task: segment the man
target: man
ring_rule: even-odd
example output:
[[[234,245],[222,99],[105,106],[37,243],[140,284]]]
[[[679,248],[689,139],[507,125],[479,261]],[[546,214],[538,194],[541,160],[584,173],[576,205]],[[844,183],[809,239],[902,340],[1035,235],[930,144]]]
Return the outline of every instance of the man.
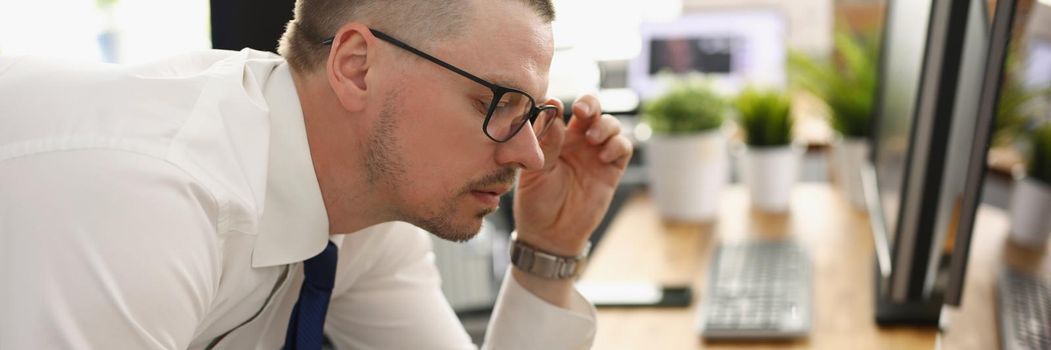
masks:
[[[409,223],[448,240],[468,240],[478,231],[484,215],[495,210],[500,196],[511,190],[517,173],[515,267],[508,270],[484,347],[544,349],[589,347],[594,331],[594,309],[571,287],[591,233],[603,216],[632,150],[613,117],[600,115],[598,100],[587,95],[574,103],[568,125],[560,119],[561,103],[544,97],[553,48],[550,24],[554,15],[550,1],[502,0],[421,1],[367,0],[300,0],[281,45],[282,57],[254,51],[197,53],[149,65],[126,67],[63,64],[19,57],[0,58],[0,278],[0,348],[200,349],[319,348],[322,330],[338,349],[422,349],[469,348],[473,346],[440,291],[427,235]]]

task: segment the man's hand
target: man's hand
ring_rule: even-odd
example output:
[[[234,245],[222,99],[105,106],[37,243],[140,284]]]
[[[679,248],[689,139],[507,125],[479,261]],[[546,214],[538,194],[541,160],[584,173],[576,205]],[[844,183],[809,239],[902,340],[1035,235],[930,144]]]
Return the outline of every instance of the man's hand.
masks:
[[[568,124],[557,122],[551,126],[540,142],[545,158],[545,164],[541,169],[522,172],[514,200],[513,208],[519,239],[531,245],[551,253],[564,256],[576,256],[584,249],[591,234],[595,230],[607,211],[617,185],[632,154],[632,146],[629,140],[620,134],[620,123],[611,115],[602,115],[600,105],[596,96],[586,95],[579,98],[572,106],[572,117]],[[562,111],[560,101],[552,99],[548,103],[558,105]]]

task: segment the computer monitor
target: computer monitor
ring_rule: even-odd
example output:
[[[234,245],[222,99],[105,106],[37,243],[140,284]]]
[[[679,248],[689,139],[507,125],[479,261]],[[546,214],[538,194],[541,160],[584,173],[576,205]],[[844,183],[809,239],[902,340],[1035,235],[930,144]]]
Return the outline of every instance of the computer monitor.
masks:
[[[997,0],[989,38],[986,59],[982,72],[982,85],[977,101],[977,115],[966,170],[966,181],[964,185],[959,219],[956,223],[956,242],[950,267],[948,285],[946,292],[946,305],[959,306],[961,302],[971,242],[986,173],[988,152],[993,136],[995,121],[1001,98],[1008,53],[1011,47],[1011,42],[1018,4],[1017,0]]]
[[[874,124],[873,150],[869,167],[862,172],[877,253],[876,292],[876,321],[882,324],[904,323],[937,325],[943,304],[958,305],[962,291],[971,233],[980,195],[1002,62],[999,49],[1006,48],[1006,37],[1000,32],[990,32],[986,2],[982,0],[954,1],[891,0],[889,4],[884,31],[880,80]],[[993,29],[1006,20],[998,10]]]
[[[640,28],[642,42],[640,55],[630,62],[628,69],[628,85],[644,100],[661,95],[676,79],[696,74],[703,75],[710,80],[715,88],[725,93],[735,93],[748,84],[757,84],[782,88],[786,82],[785,62],[786,54],[785,18],[781,13],[769,10],[750,11],[726,11],[691,14],[669,21],[643,23]]]

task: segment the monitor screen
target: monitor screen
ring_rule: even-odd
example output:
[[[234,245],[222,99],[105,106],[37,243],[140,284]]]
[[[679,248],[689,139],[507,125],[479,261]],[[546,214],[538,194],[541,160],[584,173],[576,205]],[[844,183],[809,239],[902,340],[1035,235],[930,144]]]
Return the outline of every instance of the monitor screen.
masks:
[[[890,2],[885,23],[879,96],[873,130],[875,135],[873,157],[876,199],[868,203],[878,207],[871,216],[877,241],[877,251],[881,276],[880,293],[893,303],[919,302],[939,298],[945,283],[938,284],[939,269],[944,267],[952,240],[950,229],[960,214],[964,185],[970,174],[959,170],[967,166],[972,148],[983,146],[975,144],[974,135],[978,96],[981,88],[988,38],[985,4],[983,0],[948,2],[905,0]]]
[[[876,148],[874,153],[877,185],[879,192],[879,203],[882,207],[883,225],[886,229],[886,241],[893,245],[901,204],[910,134],[913,126],[920,89],[922,68],[927,39],[927,33],[932,2],[928,0],[894,1],[888,8],[884,32],[884,40],[881,64],[881,81],[875,126]]]
[[[886,18],[881,62],[880,83],[875,114],[872,162],[861,171],[877,255],[876,321],[881,324],[938,324],[943,305],[959,306],[963,290],[972,233],[981,197],[987,158],[1013,24],[1016,0],[997,0],[993,12],[986,0],[948,1],[891,0]]]
[[[740,52],[741,39],[733,36],[706,36],[708,37],[656,38],[649,41],[650,53],[649,75],[653,76],[663,72],[674,74],[703,73],[708,74],[729,74],[733,72],[734,58],[735,52]]]
[[[970,0],[971,7],[968,13],[957,86],[955,86],[956,96],[944,159],[945,165],[941,182],[934,225],[934,239],[929,251],[931,258],[927,262],[924,290],[929,293],[938,285],[945,284],[935,276],[948,276],[938,273],[948,258],[952,258],[954,243],[970,244],[966,241],[958,241],[957,230],[962,228],[958,225],[961,215],[974,215],[974,210],[966,210],[963,206],[965,197],[969,191],[975,191],[975,195],[979,194],[980,187],[973,188],[965,186],[971,176],[981,176],[965,170],[972,163],[980,163],[980,170],[985,170],[985,158],[973,159],[972,149],[981,149],[983,155],[987,144],[975,132],[987,130],[978,128],[980,94],[984,86],[983,80],[986,66],[989,37],[988,13],[985,0]]]
[[[960,89],[960,97],[974,99],[959,107],[974,110],[960,117],[965,122],[960,128],[970,128],[960,133],[962,141],[953,143],[951,147],[959,147],[959,167],[956,171],[957,183],[945,186],[953,186],[949,197],[943,199],[943,205],[952,209],[944,228],[948,233],[948,241],[952,247],[952,258],[949,268],[945,299],[947,305],[959,306],[961,302],[970,248],[987,167],[987,157],[992,138],[994,123],[1002,94],[1008,51],[1011,46],[1012,30],[1015,26],[1015,17],[1018,4],[1015,0],[998,0],[992,10],[993,16],[989,16],[990,11],[981,11],[979,16],[970,16],[969,24],[983,29],[979,32],[968,28],[968,37],[980,37],[972,41],[980,41],[984,50],[983,63],[963,66],[971,72],[962,72],[965,78],[975,82],[973,89]],[[992,17],[992,26],[978,25],[985,24]],[[968,73],[974,77],[967,78]]]
[[[749,11],[726,11],[691,14],[669,21],[643,23],[640,28],[642,53],[631,62],[628,68],[628,85],[643,99],[650,99],[660,95],[678,79],[701,74],[711,82],[713,87],[723,93],[732,94],[749,84],[755,84],[780,88],[785,86],[787,79],[785,68],[786,50],[786,20],[780,12],[768,10]]]

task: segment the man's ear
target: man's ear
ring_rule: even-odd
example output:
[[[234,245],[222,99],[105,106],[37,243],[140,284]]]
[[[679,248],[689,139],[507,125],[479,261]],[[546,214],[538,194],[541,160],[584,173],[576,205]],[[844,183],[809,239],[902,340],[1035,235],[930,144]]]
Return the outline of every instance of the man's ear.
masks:
[[[370,57],[370,50],[374,50],[375,38],[364,24],[355,22],[346,24],[338,30],[332,41],[327,62],[326,73],[330,85],[342,106],[349,111],[358,111],[364,108],[368,89],[366,78],[372,61]]]

